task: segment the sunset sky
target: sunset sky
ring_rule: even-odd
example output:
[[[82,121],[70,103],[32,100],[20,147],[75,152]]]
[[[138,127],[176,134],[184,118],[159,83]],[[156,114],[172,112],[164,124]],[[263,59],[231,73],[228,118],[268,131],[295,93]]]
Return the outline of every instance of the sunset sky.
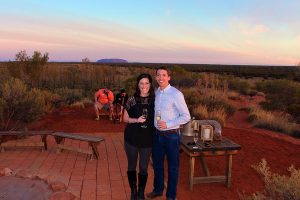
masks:
[[[170,63],[203,63],[226,64],[296,65],[300,62],[300,0],[163,0],[53,0],[1,0],[0,9],[0,61],[14,60],[15,53],[25,49],[30,56],[34,50],[49,53],[50,61],[80,61],[87,56],[92,62],[104,58],[121,58],[133,62]]]

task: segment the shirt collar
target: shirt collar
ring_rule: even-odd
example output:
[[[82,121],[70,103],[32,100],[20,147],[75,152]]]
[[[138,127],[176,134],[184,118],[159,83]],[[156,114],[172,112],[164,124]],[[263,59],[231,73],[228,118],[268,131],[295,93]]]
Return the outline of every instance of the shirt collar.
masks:
[[[171,85],[169,83],[168,86],[162,90],[161,91],[160,87],[158,88],[159,92],[164,92],[168,91],[171,87]]]

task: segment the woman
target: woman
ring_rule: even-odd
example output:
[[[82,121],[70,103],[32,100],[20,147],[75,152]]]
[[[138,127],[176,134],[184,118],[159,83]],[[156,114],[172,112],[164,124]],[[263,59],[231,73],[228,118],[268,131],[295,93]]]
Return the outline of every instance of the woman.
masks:
[[[148,74],[140,74],[137,79],[136,86],[136,90],[134,96],[129,97],[125,105],[125,108],[123,120],[127,123],[124,134],[124,144],[128,162],[128,172],[127,170],[128,179],[131,190],[131,200],[141,200],[145,199],[144,192],[147,180],[148,175],[147,170],[151,154],[152,148],[152,141],[154,126],[154,91],[152,83],[152,77]],[[139,154],[139,163],[138,186],[138,191],[136,186],[137,182],[136,172],[137,160]],[[144,113],[146,109],[147,113],[143,115],[143,111]]]

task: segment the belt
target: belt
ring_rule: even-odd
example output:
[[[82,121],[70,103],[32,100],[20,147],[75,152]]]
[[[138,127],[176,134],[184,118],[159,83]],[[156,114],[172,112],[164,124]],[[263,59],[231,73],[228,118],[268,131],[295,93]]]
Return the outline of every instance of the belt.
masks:
[[[173,134],[177,134],[179,130],[179,128],[177,129],[172,129],[164,131],[163,131],[156,129],[157,133],[160,135]]]

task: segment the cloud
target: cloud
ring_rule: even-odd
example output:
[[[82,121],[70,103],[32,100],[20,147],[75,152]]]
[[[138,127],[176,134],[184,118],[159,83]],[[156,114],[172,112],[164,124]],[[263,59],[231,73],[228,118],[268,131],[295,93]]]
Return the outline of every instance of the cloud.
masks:
[[[231,26],[235,29],[240,33],[243,35],[250,36],[254,36],[270,32],[271,30],[268,26],[260,23],[255,24],[245,21],[237,19],[233,19],[231,22]]]

